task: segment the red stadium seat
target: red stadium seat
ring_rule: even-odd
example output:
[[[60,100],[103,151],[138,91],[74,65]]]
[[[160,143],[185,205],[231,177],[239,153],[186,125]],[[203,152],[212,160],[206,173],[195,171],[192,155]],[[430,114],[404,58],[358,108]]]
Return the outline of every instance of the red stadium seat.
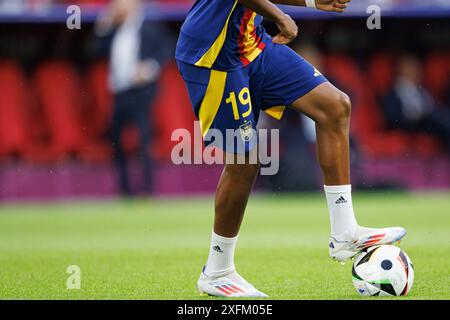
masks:
[[[443,98],[444,91],[449,83],[450,79],[450,52],[436,52],[429,55],[426,60],[424,68],[424,77],[425,85],[438,102],[442,102]]]
[[[20,154],[24,152],[30,141],[29,139],[26,113],[28,108],[29,101],[27,99],[28,89],[28,85],[20,67],[15,62],[9,61],[1,61],[0,64],[0,149],[0,155]]]
[[[84,94],[80,89],[80,81],[78,75],[69,63],[59,60],[44,63],[37,69],[34,79],[34,83],[39,105],[45,116],[50,137],[49,145],[47,151],[52,158],[57,159],[64,157],[70,154],[77,154],[87,142],[86,135],[82,132],[83,128],[80,124],[81,100],[82,101],[81,95]]]
[[[370,85],[370,86],[374,93],[376,98],[386,95],[392,86],[393,80],[393,71],[395,63],[395,58],[392,54],[388,53],[379,52],[374,55],[369,63],[368,70],[368,77],[366,78]]]
[[[87,88],[89,95],[89,100],[85,108],[83,116],[83,122],[87,124],[86,127],[90,135],[96,136],[104,134],[109,128],[112,115],[113,103],[112,95],[108,87],[108,63],[104,60],[93,65],[90,69],[87,75]]]
[[[411,148],[415,154],[426,157],[432,157],[443,152],[444,148],[442,142],[436,138],[428,134],[424,133],[418,133],[420,134],[415,134],[411,136],[410,141]]]
[[[364,82],[359,69],[355,62],[347,55],[339,54],[331,54],[327,56],[325,61],[326,71],[326,75],[337,81],[339,85],[345,87],[344,91],[351,88],[353,99],[361,99],[364,94],[365,87]]]
[[[92,66],[89,70],[86,76],[86,90],[87,94],[86,98],[83,102],[81,116],[81,124],[85,131],[88,141],[81,151],[81,155],[84,160],[98,162],[103,162],[111,160],[111,148],[107,136],[111,121],[112,113],[112,107],[113,99],[107,84],[108,72],[108,65],[107,61],[100,61]]]

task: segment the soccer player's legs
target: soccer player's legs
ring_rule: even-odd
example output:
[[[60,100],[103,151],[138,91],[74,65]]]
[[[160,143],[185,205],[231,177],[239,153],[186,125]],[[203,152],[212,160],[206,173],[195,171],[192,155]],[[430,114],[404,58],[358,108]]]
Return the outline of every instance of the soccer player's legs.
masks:
[[[251,163],[250,159],[258,159],[253,155],[256,151],[256,135],[254,131],[256,124],[254,113],[260,108],[252,99],[249,87],[249,77],[248,70],[244,69],[233,72],[223,72],[187,65],[180,63],[179,67],[187,86],[194,110],[200,121],[205,144],[220,147],[228,154],[239,154],[246,159],[244,164],[232,163],[226,164],[218,185],[215,201],[215,218],[208,258],[197,283],[200,292],[216,296],[233,297],[267,297],[256,289],[236,272],[234,262],[234,255],[240,227],[251,190],[259,170],[259,163]]]
[[[219,182],[215,199],[215,217],[208,258],[197,284],[199,291],[205,293],[216,296],[233,297],[252,297],[257,298],[268,297],[264,294],[256,289],[236,272],[234,262],[234,254],[238,238],[239,229],[242,221],[249,196],[259,170],[259,165],[248,162],[244,164],[226,164]],[[251,153],[255,153],[258,149],[254,148],[244,156],[251,159]]]
[[[203,132],[206,142],[216,135],[212,132],[222,133],[224,151],[231,155],[238,154],[246,159],[244,164],[232,163],[226,163],[218,185],[215,200],[215,218],[208,259],[197,283],[199,291],[213,295],[226,296],[255,297],[265,297],[266,295],[258,291],[236,272],[234,262],[234,253],[237,242],[240,227],[251,190],[258,173],[259,167],[257,163],[251,163],[250,159],[257,159],[253,155],[256,151],[255,146],[257,142],[255,132],[256,122],[254,114],[258,110],[258,106],[251,97],[248,72],[246,69],[228,73],[225,79],[215,84],[211,89],[223,91],[222,100],[207,132]],[[200,108],[199,117],[203,128],[208,118]],[[208,104],[204,103],[202,107],[208,108]],[[213,140],[212,145],[218,145]]]
[[[360,227],[356,221],[352,204],[350,178],[349,153],[349,126],[351,110],[350,98],[331,84],[313,66],[286,47],[275,45],[274,49],[269,52],[272,56],[266,68],[269,81],[263,91],[264,108],[282,104],[288,105],[303,113],[315,121],[317,138],[317,157],[322,170],[325,184],[324,188],[327,200],[330,216],[331,228],[330,255],[335,259],[342,261],[351,258],[360,250],[366,246],[392,243],[400,240],[407,233],[404,229],[398,227],[394,228],[376,229]]]

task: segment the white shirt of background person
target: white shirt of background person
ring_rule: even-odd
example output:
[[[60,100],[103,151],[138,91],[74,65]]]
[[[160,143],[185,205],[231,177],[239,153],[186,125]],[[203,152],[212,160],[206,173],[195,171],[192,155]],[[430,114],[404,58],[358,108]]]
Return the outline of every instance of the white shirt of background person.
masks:
[[[155,81],[160,71],[160,67],[157,61],[153,59],[149,59],[144,61],[140,61],[140,53],[141,39],[140,30],[145,18],[141,13],[134,15],[130,15],[122,25],[117,29],[113,40],[110,61],[110,73],[109,82],[110,88],[115,94],[120,93],[132,88]]]

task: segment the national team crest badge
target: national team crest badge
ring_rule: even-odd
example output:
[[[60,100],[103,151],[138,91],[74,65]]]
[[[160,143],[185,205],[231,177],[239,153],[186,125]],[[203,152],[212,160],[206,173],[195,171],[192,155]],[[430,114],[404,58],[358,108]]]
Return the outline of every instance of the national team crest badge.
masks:
[[[245,142],[247,142],[251,140],[253,136],[253,129],[252,124],[251,122],[247,122],[239,127],[242,140]]]

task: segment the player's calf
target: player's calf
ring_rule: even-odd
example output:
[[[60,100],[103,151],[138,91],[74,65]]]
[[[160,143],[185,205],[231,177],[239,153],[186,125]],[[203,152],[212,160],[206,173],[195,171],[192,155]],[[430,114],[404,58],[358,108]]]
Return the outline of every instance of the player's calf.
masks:
[[[238,234],[239,230],[250,193],[257,176],[260,168],[259,164],[253,164],[247,163],[245,164],[229,164],[225,165],[224,169],[217,188],[215,203],[215,213],[214,232],[224,237],[234,237]]]

